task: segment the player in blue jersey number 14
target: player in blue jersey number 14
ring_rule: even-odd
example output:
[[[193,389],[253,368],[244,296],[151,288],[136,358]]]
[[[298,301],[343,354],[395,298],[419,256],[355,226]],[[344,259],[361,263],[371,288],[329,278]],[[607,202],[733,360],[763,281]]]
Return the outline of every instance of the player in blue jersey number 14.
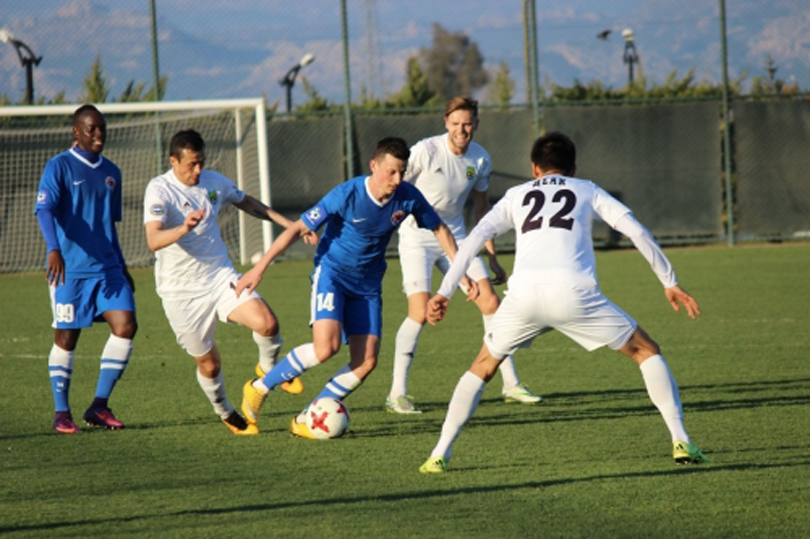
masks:
[[[382,327],[382,279],[386,269],[385,251],[392,234],[408,216],[412,215],[419,227],[433,231],[442,248],[452,259],[456,254],[456,245],[452,234],[417,187],[402,181],[410,154],[407,144],[401,138],[386,138],[377,143],[370,165],[372,175],[356,177],[336,187],[279,236],[258,264],[246,273],[237,286],[237,293],[251,292],[257,287],[270,263],[302,235],[325,227],[314,261],[311,296],[313,342],[296,347],[263,378],[245,383],[242,409],[247,420],[255,423],[267,393],[283,381],[297,376],[332,357],[339,351],[342,341],[348,341],[351,361],[335,373],[317,397],[344,399],[355,390],[377,365]],[[302,413],[292,419],[290,430],[295,435],[312,439]],[[475,299],[478,292],[477,284],[464,277],[464,281],[469,287],[469,298]]]

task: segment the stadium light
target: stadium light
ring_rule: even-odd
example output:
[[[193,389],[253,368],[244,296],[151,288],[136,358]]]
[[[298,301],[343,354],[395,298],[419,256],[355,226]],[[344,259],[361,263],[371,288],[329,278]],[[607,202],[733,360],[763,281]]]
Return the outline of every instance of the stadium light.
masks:
[[[12,44],[15,48],[19,57],[21,64],[26,69],[26,103],[32,105],[34,101],[33,72],[33,66],[38,66],[43,57],[37,57],[30,48],[24,43],[18,40],[6,29],[0,29],[0,41]]]
[[[307,53],[300,61],[300,62],[291,68],[286,74],[283,79],[278,83],[286,88],[286,103],[287,113],[291,112],[291,95],[293,86],[294,86],[297,75],[301,68],[313,62],[314,60],[314,55]]]
[[[634,74],[633,65],[639,62],[639,58],[637,54],[634,42],[634,33],[631,29],[627,28],[622,31],[622,35],[625,41],[625,44],[623,58],[624,63],[628,65],[628,80],[629,84],[632,84],[634,80]]]

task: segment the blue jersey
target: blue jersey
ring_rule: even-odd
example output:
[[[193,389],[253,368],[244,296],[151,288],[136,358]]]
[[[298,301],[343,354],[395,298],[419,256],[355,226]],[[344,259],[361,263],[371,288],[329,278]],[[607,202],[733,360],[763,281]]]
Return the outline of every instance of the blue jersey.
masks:
[[[359,176],[334,188],[315,205],[300,217],[311,230],[317,230],[326,222],[326,227],[319,242],[314,265],[326,265],[344,275],[379,283],[386,269],[385,253],[392,234],[409,215],[413,215],[419,227],[435,230],[441,223],[441,219],[419,190],[411,184],[403,182],[385,203],[381,203],[372,197],[367,186],[369,176]]]
[[[91,163],[73,150],[68,150],[49,160],[44,170],[38,190],[35,212],[45,208],[53,214],[57,238],[65,266],[66,276],[86,276],[103,274],[109,270],[123,267],[114,223],[122,220],[121,172],[116,165],[100,156],[96,163]]]

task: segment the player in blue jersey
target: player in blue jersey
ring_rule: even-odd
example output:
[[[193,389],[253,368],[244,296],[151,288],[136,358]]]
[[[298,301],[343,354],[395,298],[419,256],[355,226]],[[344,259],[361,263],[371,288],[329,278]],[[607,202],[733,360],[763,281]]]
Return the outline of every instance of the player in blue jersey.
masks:
[[[372,175],[356,177],[334,188],[296,222],[279,236],[257,265],[246,273],[237,285],[237,295],[244,291],[251,292],[257,287],[270,263],[303,235],[326,225],[315,256],[311,295],[313,342],[296,347],[263,378],[245,383],[242,407],[246,421],[256,424],[261,407],[269,391],[278,385],[329,359],[337,353],[345,335],[350,349],[350,362],[335,373],[318,396],[344,399],[355,390],[376,366],[380,345],[382,318],[382,279],[386,269],[385,252],[392,234],[409,215],[413,215],[419,226],[433,231],[445,252],[452,258],[456,252],[456,244],[450,231],[416,187],[402,181],[410,153],[406,142],[399,138],[385,138],[377,143],[370,165]],[[292,419],[290,430],[293,435],[312,438],[302,413]],[[474,282],[464,279],[470,287],[470,298],[475,299],[478,289]]]
[[[104,116],[92,105],[86,104],[75,110],[73,130],[75,143],[72,148],[54,157],[47,163],[40,182],[35,209],[47,247],[47,273],[54,319],[55,337],[49,357],[49,371],[55,407],[54,430],[63,433],[75,433],[79,431],[72,418],[68,399],[75,349],[82,329],[103,320],[110,326],[111,334],[102,352],[100,372],[94,400],[83,416],[87,424],[115,430],[125,427],[113,414],[108,405],[108,400],[116,383],[126,369],[132,350],[132,341],[137,329],[135,314],[134,285],[125,263],[114,223],[122,220],[121,172],[117,166],[101,156],[106,138],[106,122]]]

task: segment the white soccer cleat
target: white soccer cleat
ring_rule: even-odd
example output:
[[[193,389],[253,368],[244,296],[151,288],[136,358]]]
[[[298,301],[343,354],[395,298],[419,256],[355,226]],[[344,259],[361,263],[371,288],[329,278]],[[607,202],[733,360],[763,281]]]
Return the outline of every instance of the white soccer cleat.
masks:
[[[521,383],[508,389],[504,389],[502,392],[505,402],[515,402],[532,405],[540,403],[543,400],[541,396],[533,394],[526,386]]]
[[[386,408],[388,412],[406,415],[413,414],[422,414],[421,410],[417,409],[413,403],[413,398],[408,395],[401,395],[395,399],[386,398]]]

